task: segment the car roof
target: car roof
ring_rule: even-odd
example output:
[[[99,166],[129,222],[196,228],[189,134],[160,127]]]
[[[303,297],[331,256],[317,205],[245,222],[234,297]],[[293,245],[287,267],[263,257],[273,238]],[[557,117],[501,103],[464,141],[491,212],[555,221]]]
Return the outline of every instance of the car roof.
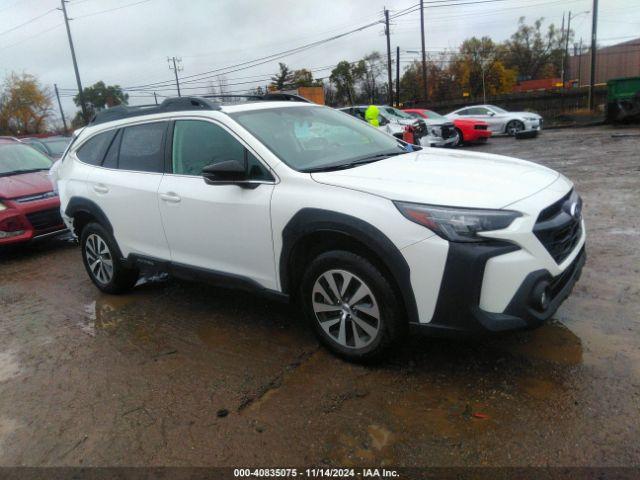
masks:
[[[240,112],[253,111],[280,108],[299,108],[303,107],[320,108],[329,108],[324,106],[312,103],[289,101],[250,101],[238,103],[225,103],[217,105],[217,109],[178,109],[157,113],[141,114],[88,125],[78,130],[73,134],[83,139],[97,132],[130,125],[142,123],[146,121],[158,121],[167,120],[178,115],[185,115],[203,117],[216,118],[219,113],[228,114]]]

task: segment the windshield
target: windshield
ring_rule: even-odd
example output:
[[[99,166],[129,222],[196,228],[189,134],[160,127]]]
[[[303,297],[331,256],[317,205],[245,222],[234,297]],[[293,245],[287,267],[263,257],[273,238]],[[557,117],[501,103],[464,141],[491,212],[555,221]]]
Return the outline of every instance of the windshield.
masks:
[[[8,144],[0,145],[0,175],[8,175],[25,171],[48,170],[51,166],[52,162],[45,156],[33,148],[25,145],[16,143],[17,144]]]
[[[61,156],[64,152],[66,148],[70,141],[70,139],[61,139],[59,140],[53,140],[42,142],[45,144],[51,155],[56,156]]]
[[[404,153],[404,149],[395,138],[347,114],[327,107],[311,106],[295,106],[297,107],[273,108],[232,113],[229,115],[249,131],[285,163],[292,168],[299,171],[309,171],[344,167],[347,164],[368,159],[379,159],[386,155],[393,155]]]
[[[488,106],[497,113],[504,114],[504,113],[508,113],[507,111],[499,107],[495,106]]]
[[[413,117],[407,113],[393,107],[389,107],[387,106],[385,107],[380,107],[380,110],[393,116],[394,116],[405,119],[413,119]]]

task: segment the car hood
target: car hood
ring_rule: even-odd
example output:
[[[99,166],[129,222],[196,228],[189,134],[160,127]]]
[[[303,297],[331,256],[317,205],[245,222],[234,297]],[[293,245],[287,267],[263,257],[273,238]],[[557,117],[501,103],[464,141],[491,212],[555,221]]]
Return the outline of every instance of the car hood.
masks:
[[[509,115],[513,116],[524,117],[530,117],[541,118],[541,116],[540,115],[536,113],[523,111],[524,112],[509,112]]]
[[[10,199],[30,195],[52,191],[53,187],[48,175],[47,171],[36,172],[20,174],[9,176],[0,177],[0,198]]]
[[[556,181],[560,175],[555,171],[531,162],[492,154],[461,152],[449,152],[438,149],[425,149],[420,151],[401,155],[346,170],[313,173],[312,178],[317,182],[361,191],[381,196],[389,199],[428,204],[482,208],[501,208],[536,193]]]

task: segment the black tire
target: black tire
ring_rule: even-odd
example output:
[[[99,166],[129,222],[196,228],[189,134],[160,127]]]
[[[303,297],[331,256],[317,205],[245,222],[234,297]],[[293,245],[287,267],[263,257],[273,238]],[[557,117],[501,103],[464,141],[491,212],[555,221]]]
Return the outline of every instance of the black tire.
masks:
[[[406,318],[397,294],[390,281],[377,267],[364,257],[347,251],[336,250],[321,254],[312,261],[304,273],[301,284],[299,297],[306,316],[321,343],[332,352],[348,361],[363,362],[379,359],[381,355],[401,338],[407,327]],[[335,271],[339,271],[354,275],[347,281],[340,282],[339,274],[331,274],[339,288],[344,290],[343,298],[336,300],[332,306],[343,302],[347,303],[356,296],[359,289],[359,282],[365,286],[371,294],[362,298],[363,303],[357,304],[352,310],[347,307],[357,322],[346,313],[327,312],[326,315],[339,315],[338,329],[334,331],[334,336],[325,330],[327,325],[335,321],[336,317],[332,317],[328,320],[324,313],[315,313],[314,303],[318,298],[316,288],[323,277]],[[352,345],[341,344],[338,339],[343,323],[347,335],[343,337],[348,344],[350,335]],[[377,307],[378,317],[377,322],[372,320],[376,316],[369,316],[364,310],[371,311],[372,307]],[[358,348],[356,344],[356,335],[360,343],[367,341],[366,345]],[[366,331],[359,327],[365,319],[368,327]],[[369,329],[376,329],[375,335],[367,335]],[[321,326],[320,317],[324,318],[323,323],[325,327]]]
[[[80,244],[84,266],[90,278],[97,288],[106,293],[113,294],[118,294],[126,292],[133,288],[137,281],[139,276],[139,270],[126,266],[121,257],[116,243],[112,236],[103,226],[98,223],[89,223],[82,230],[80,237]],[[88,257],[91,257],[96,250],[96,242],[103,241],[107,253],[101,254],[100,252],[96,258],[100,257],[97,269],[99,273],[95,273],[96,267],[92,270]],[[102,276],[100,272],[110,272],[106,265],[110,258],[112,269],[111,267],[110,274],[106,273]],[[96,265],[94,260],[91,265]],[[89,247],[86,245],[90,242]],[[100,270],[104,266],[104,270]]]
[[[524,130],[525,126],[524,126],[523,122],[522,122],[518,120],[513,120],[509,122],[508,122],[506,126],[505,133],[506,133],[510,136],[515,136],[517,132],[517,131],[521,131]]]
[[[461,130],[457,128],[455,128],[456,132],[457,132],[458,138],[457,142],[454,145],[453,143],[453,147],[458,147],[463,145],[464,143],[464,138],[463,134]]]

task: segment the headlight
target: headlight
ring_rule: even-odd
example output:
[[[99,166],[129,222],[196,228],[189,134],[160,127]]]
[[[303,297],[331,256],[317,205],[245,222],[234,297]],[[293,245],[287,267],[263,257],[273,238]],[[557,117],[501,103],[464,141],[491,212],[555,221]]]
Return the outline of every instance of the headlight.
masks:
[[[538,117],[525,117],[526,120],[531,121],[537,121],[538,119]]]
[[[6,210],[7,208],[1,201],[0,204],[0,211]]]
[[[402,202],[393,202],[405,218],[428,228],[446,240],[458,242],[478,242],[485,241],[489,239],[477,235],[477,233],[503,229],[508,227],[515,219],[521,216],[519,212],[507,210],[498,210],[444,207]]]

